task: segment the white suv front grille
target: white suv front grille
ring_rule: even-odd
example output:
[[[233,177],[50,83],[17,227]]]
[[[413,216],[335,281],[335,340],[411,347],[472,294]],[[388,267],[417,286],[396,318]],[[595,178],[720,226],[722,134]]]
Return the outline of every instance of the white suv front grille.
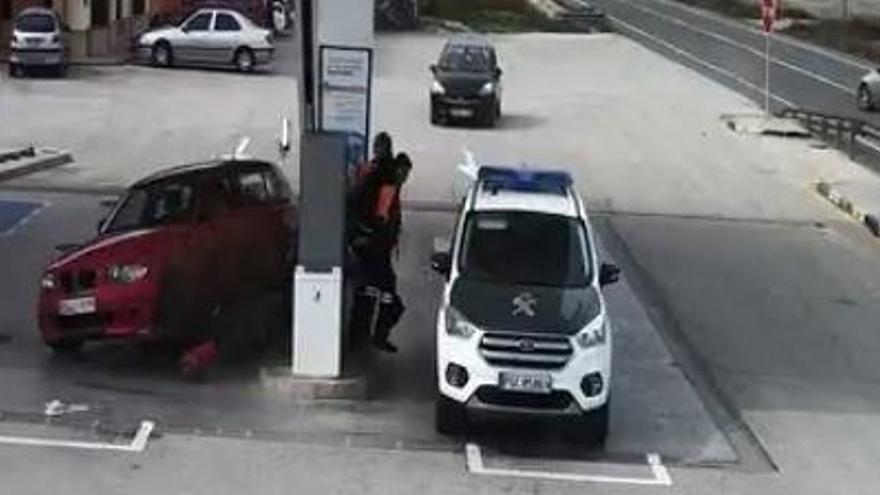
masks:
[[[571,357],[573,350],[570,339],[566,336],[547,334],[526,334],[510,332],[488,332],[482,336],[479,347],[481,355],[488,363],[497,366],[533,368],[544,369],[558,369],[564,367]]]

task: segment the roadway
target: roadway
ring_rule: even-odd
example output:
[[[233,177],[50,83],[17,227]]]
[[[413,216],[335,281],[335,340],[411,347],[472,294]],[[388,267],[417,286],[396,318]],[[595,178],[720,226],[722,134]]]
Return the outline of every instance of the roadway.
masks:
[[[619,32],[740,92],[762,105],[764,100],[765,36],[758,27],[703,11],[669,0],[595,0],[611,18]],[[880,117],[858,111],[855,102],[855,93],[859,80],[872,66],[869,62],[811,45],[784,35],[773,35],[770,44],[771,65],[770,72],[772,106],[775,111],[788,106],[864,119],[880,125]]]

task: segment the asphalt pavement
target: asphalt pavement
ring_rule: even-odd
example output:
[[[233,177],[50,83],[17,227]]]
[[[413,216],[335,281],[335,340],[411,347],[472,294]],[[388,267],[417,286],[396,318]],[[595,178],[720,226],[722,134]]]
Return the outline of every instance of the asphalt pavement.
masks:
[[[765,36],[756,23],[752,25],[686,6],[672,0],[595,0],[610,16],[619,32],[740,92],[762,105],[764,100],[765,68]],[[773,111],[790,106],[849,117],[861,118],[880,125],[880,117],[857,110],[855,94],[860,78],[874,66],[864,60],[814,46],[784,35],[770,36],[769,51],[771,59],[770,74]]]

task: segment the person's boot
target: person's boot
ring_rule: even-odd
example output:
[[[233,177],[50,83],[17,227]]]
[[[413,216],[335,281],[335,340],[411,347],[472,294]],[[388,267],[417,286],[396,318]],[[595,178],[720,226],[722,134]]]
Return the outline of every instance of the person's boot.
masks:
[[[396,353],[398,350],[396,346],[391,343],[386,339],[380,338],[373,338],[373,346],[380,350],[384,352],[391,353]]]

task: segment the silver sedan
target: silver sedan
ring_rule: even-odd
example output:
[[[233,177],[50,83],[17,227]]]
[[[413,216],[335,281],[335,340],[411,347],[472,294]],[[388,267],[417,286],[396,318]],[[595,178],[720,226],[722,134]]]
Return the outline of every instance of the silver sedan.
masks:
[[[877,109],[880,104],[880,70],[874,68],[862,78],[857,91],[857,102],[859,109],[866,111],[871,111]]]
[[[247,17],[236,11],[228,9],[199,9],[178,26],[165,27],[149,31],[141,35],[138,40],[139,55],[150,60],[153,65],[166,67],[174,65],[233,65],[241,71],[248,72],[260,65],[265,65],[271,62],[274,51],[274,44],[271,31],[257,26]]]

